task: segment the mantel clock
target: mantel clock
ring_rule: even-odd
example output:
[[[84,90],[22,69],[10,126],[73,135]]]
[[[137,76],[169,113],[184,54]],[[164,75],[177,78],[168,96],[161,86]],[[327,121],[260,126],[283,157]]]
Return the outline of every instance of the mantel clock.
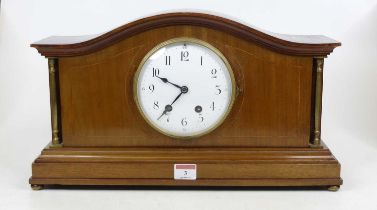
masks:
[[[324,36],[301,36],[276,34],[255,29],[225,18],[201,13],[169,13],[137,20],[106,33],[93,36],[59,37],[53,36],[32,44],[42,55],[48,58],[51,110],[52,140],[33,163],[30,183],[35,190],[47,185],[206,186],[321,186],[335,191],[342,183],[340,176],[340,164],[321,140],[322,73],[324,60],[340,43]]]

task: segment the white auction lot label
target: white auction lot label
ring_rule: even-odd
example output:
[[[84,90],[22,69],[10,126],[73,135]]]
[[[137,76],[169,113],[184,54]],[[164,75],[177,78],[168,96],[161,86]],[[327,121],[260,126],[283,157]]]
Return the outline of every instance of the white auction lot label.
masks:
[[[179,180],[196,180],[196,172],[197,168],[196,164],[174,164],[174,179]]]

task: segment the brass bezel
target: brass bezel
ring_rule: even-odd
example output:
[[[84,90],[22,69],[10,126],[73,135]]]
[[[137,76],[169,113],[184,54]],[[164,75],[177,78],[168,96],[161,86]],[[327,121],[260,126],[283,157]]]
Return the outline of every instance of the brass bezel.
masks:
[[[224,55],[216,48],[210,44],[204,41],[195,38],[189,37],[179,37],[177,38],[170,39],[159,44],[150,50],[144,57],[140,63],[134,76],[133,89],[134,99],[138,109],[142,116],[145,121],[153,128],[157,131],[165,135],[173,138],[182,139],[187,139],[200,137],[209,133],[213,131],[221,125],[229,114],[233,106],[236,94],[236,84],[234,75],[231,67],[228,61]],[[157,51],[163,47],[172,44],[179,42],[189,42],[200,45],[204,46],[211,50],[218,56],[219,56],[226,66],[230,76],[232,85],[232,89],[231,100],[227,109],[222,118],[215,124],[208,129],[201,133],[189,136],[181,136],[172,134],[167,131],[161,129],[154,125],[144,113],[139,103],[138,96],[138,90],[137,86],[140,72],[146,61]]]

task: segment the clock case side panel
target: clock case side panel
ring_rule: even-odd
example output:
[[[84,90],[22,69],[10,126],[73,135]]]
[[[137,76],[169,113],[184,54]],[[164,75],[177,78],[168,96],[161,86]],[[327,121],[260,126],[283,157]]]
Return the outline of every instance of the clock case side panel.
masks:
[[[271,51],[223,32],[203,27],[191,26],[175,26],[155,29],[133,36],[107,48],[87,55],[59,58],[62,110],[63,139],[66,146],[136,146],[203,147],[213,146],[228,147],[307,147],[309,143],[310,127],[310,102],[312,61],[310,57],[285,55]],[[238,93],[233,108],[223,124],[211,133],[202,137],[180,141],[163,135],[151,128],[144,120],[140,114],[133,99],[133,77],[138,65],[146,53],[161,42],[178,37],[190,37],[202,40],[212,45],[222,52],[232,66],[236,80]]]

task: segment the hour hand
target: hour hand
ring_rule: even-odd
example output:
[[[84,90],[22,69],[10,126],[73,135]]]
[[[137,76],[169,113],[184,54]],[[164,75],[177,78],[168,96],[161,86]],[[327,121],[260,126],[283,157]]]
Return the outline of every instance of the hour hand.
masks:
[[[170,82],[167,78],[163,78],[156,75],[157,78],[161,79],[164,83],[168,83],[180,89],[182,88],[182,87],[176,84]]]

